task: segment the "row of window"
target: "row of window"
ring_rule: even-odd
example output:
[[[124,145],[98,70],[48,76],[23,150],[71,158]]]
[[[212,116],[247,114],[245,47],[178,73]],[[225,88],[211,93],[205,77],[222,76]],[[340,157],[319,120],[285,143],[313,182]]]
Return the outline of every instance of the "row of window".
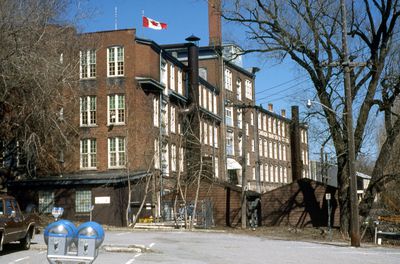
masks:
[[[164,176],[168,176],[170,171],[175,172],[178,170],[183,173],[184,165],[184,151],[183,147],[179,147],[174,144],[162,143],[161,149],[162,149],[160,157],[160,142],[157,138],[154,141],[154,167],[157,169],[161,169],[164,175]]]
[[[183,74],[182,69],[178,68],[177,72],[176,70],[175,72],[175,65],[171,64],[168,64],[166,60],[162,59],[160,69],[160,82],[167,88],[163,90],[166,95],[168,93],[168,89],[175,91],[180,94],[183,95]],[[176,80],[176,76],[177,78],[177,83]]]
[[[202,144],[213,146],[216,148],[218,148],[218,128],[213,126],[212,124],[209,124],[203,121],[201,121],[200,124],[200,140]]]
[[[280,143],[282,142],[275,142],[268,140],[259,138],[259,156],[262,157],[286,161],[288,160],[287,154],[288,146],[285,144]]]
[[[288,168],[286,167],[274,165],[266,164],[260,164],[260,181],[263,182],[287,183],[288,183]],[[253,180],[256,180],[255,173],[255,168],[253,168]]]
[[[125,95],[115,94],[107,96],[107,125],[118,125],[125,124]],[[97,96],[85,96],[80,98],[80,126],[95,126],[97,122]]]
[[[179,68],[175,73],[175,65],[169,64],[163,59],[160,66],[160,82],[166,86],[165,93],[168,93],[168,88],[172,90],[176,91],[180,94],[183,94],[183,78],[182,69]],[[107,48],[107,77],[117,77],[124,76],[124,47],[120,46],[116,46]],[[80,78],[85,79],[96,78],[96,50],[90,49],[91,50],[80,51]],[[175,81],[177,76],[177,82]]]
[[[206,109],[210,112],[214,113],[216,115],[218,114],[217,103],[217,98],[216,94],[201,85],[199,85],[199,102],[200,106]]]
[[[181,134],[181,126],[177,120],[177,110],[175,106],[169,105],[168,105],[166,101],[163,101],[161,105],[161,124],[160,123],[160,103],[159,98],[153,98],[153,123],[154,127],[158,127],[161,125],[164,134],[167,135],[170,133],[168,132]]]
[[[120,46],[116,46],[107,48],[107,77],[116,77],[124,75],[124,48]],[[80,51],[80,79],[95,78],[96,76],[96,50],[90,49],[91,50]]]
[[[126,154],[125,137],[112,137],[108,139],[108,168],[124,168],[126,163]],[[97,140],[92,138],[82,139],[80,142],[80,169],[96,169],[98,164],[97,159]]]
[[[231,91],[233,91],[233,79],[231,70],[227,69],[225,69],[224,79],[225,81],[225,89]],[[245,82],[245,97],[248,99],[252,100],[253,91],[252,83],[251,81],[246,79]],[[241,101],[242,99],[242,81],[239,77],[236,81],[236,95],[237,99]]]
[[[258,115],[258,128],[259,130],[275,134],[279,136],[287,137],[287,125],[285,122],[273,117],[265,115],[266,114],[262,114]]]
[[[78,213],[89,213],[91,209],[92,203],[92,194],[90,190],[76,190],[75,193],[75,212]],[[52,210],[55,205],[55,199],[54,192],[52,191],[39,191],[38,196],[38,208],[40,213],[51,213]]]

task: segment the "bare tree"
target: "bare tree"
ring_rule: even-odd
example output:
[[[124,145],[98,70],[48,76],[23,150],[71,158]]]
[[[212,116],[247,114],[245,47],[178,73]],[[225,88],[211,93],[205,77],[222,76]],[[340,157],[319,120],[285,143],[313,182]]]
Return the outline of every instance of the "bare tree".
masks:
[[[341,47],[341,22],[339,2],[331,0],[323,1],[293,0],[258,0],[254,1],[238,0],[236,1],[227,1],[223,9],[223,17],[227,20],[242,25],[246,31],[246,40],[253,45],[246,48],[244,53],[259,52],[281,60],[288,58],[301,68],[308,76],[313,84],[316,97],[325,107],[321,110],[327,123],[337,157],[341,227],[342,233],[347,233],[349,225],[349,177],[347,167],[348,155],[346,127],[343,122],[346,112],[343,85],[334,85],[342,71],[341,67],[334,68],[323,66],[337,62],[340,67],[344,52]],[[357,62],[369,62],[361,67],[351,67],[351,80],[352,100],[355,118],[355,126],[354,133],[356,154],[360,152],[364,143],[365,130],[372,110],[377,109],[383,111],[382,104],[386,104],[384,98],[380,98],[380,83],[390,51],[397,41],[394,37],[399,27],[400,5],[399,0],[375,1],[364,0],[349,3],[348,26],[347,31],[350,38],[350,56],[352,65]],[[390,155],[394,141],[398,137],[400,126],[400,118],[387,127],[389,132],[380,152],[372,174],[372,184],[384,174],[382,172],[388,161],[386,156]],[[366,196],[366,200],[360,208],[363,215],[368,214],[374,197],[379,188],[371,187]],[[390,98],[397,98],[399,90],[391,89]]]
[[[72,114],[63,111],[76,103],[75,90],[78,78],[79,46],[78,36],[74,27],[67,23],[64,17],[71,1],[57,0],[2,0],[0,4],[0,138],[0,149],[3,154],[3,164],[7,169],[1,174],[3,182],[14,177],[18,174],[33,177],[37,174],[52,171],[61,171],[63,160],[63,151],[68,147],[70,138],[76,135],[72,125]]]

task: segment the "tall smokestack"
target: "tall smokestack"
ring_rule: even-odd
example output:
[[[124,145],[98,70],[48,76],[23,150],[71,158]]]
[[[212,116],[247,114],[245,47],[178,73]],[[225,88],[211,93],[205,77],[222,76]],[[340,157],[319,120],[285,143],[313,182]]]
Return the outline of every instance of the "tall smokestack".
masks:
[[[199,76],[198,47],[197,45],[200,39],[193,35],[185,39],[190,43],[187,44],[188,48],[188,58],[189,80],[189,100],[192,102],[197,102],[198,100],[198,96]]]
[[[222,42],[221,25],[221,0],[209,0],[208,3],[208,7],[209,29],[209,45],[212,46],[221,46]]]
[[[300,134],[299,113],[299,107],[297,106],[292,106],[291,108],[292,114],[290,139],[291,145],[291,150],[292,172],[292,181],[295,181],[301,179],[302,175],[302,162],[301,158],[300,139]]]

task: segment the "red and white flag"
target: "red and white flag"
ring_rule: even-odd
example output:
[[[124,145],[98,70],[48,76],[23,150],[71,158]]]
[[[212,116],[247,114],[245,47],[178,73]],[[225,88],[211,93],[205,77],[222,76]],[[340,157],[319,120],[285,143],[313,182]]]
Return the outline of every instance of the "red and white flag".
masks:
[[[143,27],[149,28],[157,30],[167,29],[167,24],[165,23],[159,22],[150,18],[143,16]]]

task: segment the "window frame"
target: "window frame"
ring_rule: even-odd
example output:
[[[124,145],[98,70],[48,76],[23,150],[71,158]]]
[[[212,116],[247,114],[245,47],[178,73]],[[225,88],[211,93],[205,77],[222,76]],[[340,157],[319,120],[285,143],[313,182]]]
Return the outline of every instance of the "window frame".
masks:
[[[86,50],[81,50],[80,53],[80,79],[92,79],[96,78],[96,50],[94,49],[90,49]]]
[[[224,76],[225,80],[224,84],[225,82],[225,89],[231,91],[233,91],[232,82],[232,71],[230,69],[226,68],[225,71]]]
[[[38,192],[38,209],[40,213],[45,213],[49,214],[51,213],[55,203],[55,198],[54,191],[47,191],[49,190],[43,191],[43,190]]]
[[[119,77],[124,76],[124,66],[125,68],[124,61],[124,47],[122,46],[113,46],[107,48],[107,77]],[[119,51],[122,51],[122,60],[120,60]],[[113,54],[113,61],[111,61],[111,54]],[[113,69],[113,74],[110,72],[112,67]],[[111,63],[115,63],[114,64],[111,68]]]
[[[108,168],[112,169],[125,168],[126,166],[126,142],[125,137],[109,137],[108,140],[108,149],[107,147],[108,153]],[[114,139],[115,140],[114,147],[115,145],[115,150],[111,151],[111,143]],[[116,155],[115,156],[115,165],[112,164],[112,154]],[[123,150],[120,150],[121,146],[123,146]],[[123,143],[122,145],[120,144]]]
[[[97,140],[94,138],[86,138],[80,140],[80,169],[83,170],[88,170],[97,169]],[[87,144],[87,152],[83,154],[83,143],[86,142]],[[84,155],[87,156],[87,166],[83,166],[83,161]],[[94,149],[93,147],[94,144]]]
[[[75,193],[75,213],[90,213],[92,204],[92,194],[91,190],[76,190]]]
[[[96,126],[97,120],[97,97],[95,96],[81,96],[80,99],[80,126],[83,127],[87,127]],[[86,123],[83,121],[86,120]],[[94,108],[91,107],[94,106]]]
[[[107,124],[108,126],[113,125],[125,125],[126,107],[126,101],[125,94],[109,94],[107,97]],[[110,121],[112,116],[111,111],[115,110],[115,118],[114,116],[115,121],[114,122]],[[120,107],[120,98],[123,98],[123,107]],[[110,109],[111,105],[111,102],[113,102],[115,107],[115,109]],[[121,115],[123,120],[120,120]]]

